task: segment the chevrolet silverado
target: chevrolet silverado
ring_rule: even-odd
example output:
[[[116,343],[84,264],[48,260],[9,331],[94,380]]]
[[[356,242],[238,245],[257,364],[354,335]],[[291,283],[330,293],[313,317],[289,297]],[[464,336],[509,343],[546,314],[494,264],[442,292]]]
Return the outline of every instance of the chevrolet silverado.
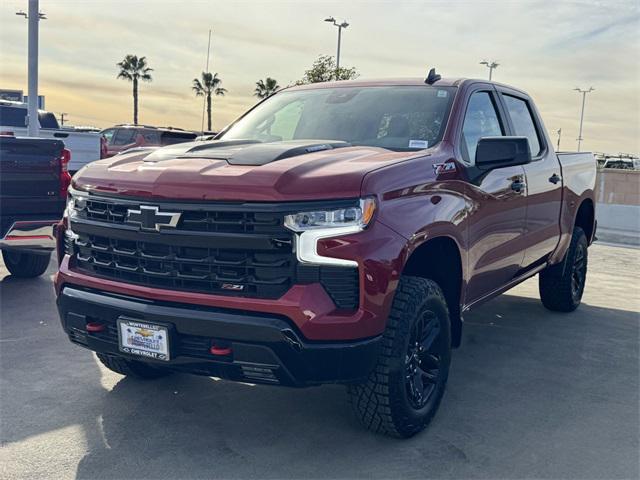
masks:
[[[523,91],[501,84],[471,79],[443,79],[432,70],[427,79],[332,82],[286,88],[255,106],[211,141],[180,144],[148,152],[136,152],[89,164],[74,176],[65,217],[59,231],[60,266],[55,283],[62,326],[72,342],[94,351],[107,368],[124,375],[148,379],[180,371],[254,383],[300,386],[346,383],[353,409],[367,429],[406,438],[422,430],[433,417],[443,397],[451,363],[451,349],[461,344],[464,313],[537,274],[542,302],[548,309],[570,313],[580,305],[587,273],[587,248],[595,238],[594,195],[596,163],[589,153],[556,153],[532,99]]]

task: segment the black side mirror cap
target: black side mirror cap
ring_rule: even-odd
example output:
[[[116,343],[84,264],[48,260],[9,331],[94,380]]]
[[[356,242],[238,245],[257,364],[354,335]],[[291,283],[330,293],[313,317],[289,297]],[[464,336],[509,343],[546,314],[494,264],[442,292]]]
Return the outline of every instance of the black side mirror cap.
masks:
[[[475,166],[482,170],[487,170],[510,166],[524,165],[530,163],[532,159],[528,139],[525,137],[503,136],[497,137],[484,137],[480,139],[477,145],[475,160]]]

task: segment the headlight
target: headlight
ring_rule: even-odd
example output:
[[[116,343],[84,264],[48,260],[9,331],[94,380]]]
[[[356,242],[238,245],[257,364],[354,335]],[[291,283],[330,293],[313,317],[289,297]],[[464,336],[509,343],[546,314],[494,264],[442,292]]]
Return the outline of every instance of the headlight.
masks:
[[[308,211],[285,216],[284,223],[285,227],[295,232],[295,245],[296,255],[299,262],[318,265],[357,267],[358,263],[354,260],[329,257],[318,254],[317,247],[319,240],[357,233],[365,229],[372,219],[376,209],[375,198],[366,198],[360,200],[358,205],[337,209]]]
[[[330,210],[321,210],[302,212],[285,216],[284,222],[284,226],[293,231],[300,232],[317,229],[327,229],[343,227],[358,227],[363,230],[369,223],[373,217],[376,205],[374,198],[366,198],[360,200],[359,205],[345,208]]]
[[[72,218],[77,216],[78,212],[84,210],[86,207],[86,196],[75,193],[70,192],[67,197],[67,201],[65,213],[68,218]]]

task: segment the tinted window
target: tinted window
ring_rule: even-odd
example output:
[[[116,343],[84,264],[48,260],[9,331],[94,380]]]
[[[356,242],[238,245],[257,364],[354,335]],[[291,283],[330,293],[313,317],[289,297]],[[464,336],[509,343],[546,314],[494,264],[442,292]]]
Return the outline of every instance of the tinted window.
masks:
[[[53,113],[47,112],[39,112],[38,115],[40,127],[46,129],[60,129],[58,122]]]
[[[193,133],[183,132],[163,132],[161,136],[160,143],[162,145],[168,145],[185,142],[193,141],[197,135]]]
[[[490,94],[487,92],[476,92],[471,97],[466,112],[463,127],[463,137],[461,147],[464,159],[468,162],[473,162],[475,159],[475,155],[478,142],[482,137],[501,136],[504,134],[496,109]]]
[[[146,130],[141,130],[138,134],[142,135],[144,144],[147,145],[160,145],[160,133],[156,130],[148,130],[144,129]]]
[[[248,139],[266,142],[301,139],[340,140],[356,145],[376,146],[398,151],[423,149],[435,145],[442,137],[452,99],[455,93],[455,87],[434,87],[426,86],[343,87],[285,91],[274,95],[262,103],[231,127],[224,135],[224,140],[239,139]]]
[[[112,143],[115,131],[114,129],[109,129],[101,132],[102,136],[104,136],[108,145],[111,145]]]
[[[135,142],[134,141],[136,130],[132,128],[122,128],[118,129],[113,140],[113,145],[127,145]]]
[[[511,119],[516,135],[528,137],[530,149],[533,157],[538,156],[541,150],[538,134],[529,108],[527,102],[521,99],[507,95],[504,95],[507,110]]]
[[[0,106],[0,125],[4,126],[21,127],[23,128],[26,127],[26,123],[27,109],[8,106]]]

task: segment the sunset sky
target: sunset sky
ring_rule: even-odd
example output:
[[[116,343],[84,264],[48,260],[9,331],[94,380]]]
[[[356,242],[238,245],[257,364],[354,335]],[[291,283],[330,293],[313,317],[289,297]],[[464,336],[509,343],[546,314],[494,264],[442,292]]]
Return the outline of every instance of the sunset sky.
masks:
[[[191,82],[205,67],[208,29],[213,30],[210,70],[218,73],[229,93],[214,100],[213,128],[220,129],[257,101],[252,92],[258,79],[274,76],[282,86],[299,79],[319,54],[335,54],[337,30],[322,20],[329,15],[351,23],[343,34],[341,64],[358,68],[361,78],[423,76],[432,65],[444,76],[486,78],[488,70],[478,63],[485,58],[500,62],[493,79],[527,90],[535,98],[554,143],[557,129],[562,128],[562,149],[576,149],[581,97],[573,88],[594,86],[595,91],[588,95],[583,136],[585,150],[640,153],[640,4],[637,0],[574,2],[538,1],[423,1],[351,2],[297,1],[70,1],[40,0],[48,19],[40,23],[40,93],[45,95],[47,110],[68,113],[70,123],[102,127],[132,121],[131,84],[116,78],[116,63],[129,53],[147,57],[155,80],[140,87],[140,123],[200,129],[203,102],[191,93]],[[27,21],[14,13],[27,7],[27,0],[2,0],[0,4],[0,88],[27,90]]]

